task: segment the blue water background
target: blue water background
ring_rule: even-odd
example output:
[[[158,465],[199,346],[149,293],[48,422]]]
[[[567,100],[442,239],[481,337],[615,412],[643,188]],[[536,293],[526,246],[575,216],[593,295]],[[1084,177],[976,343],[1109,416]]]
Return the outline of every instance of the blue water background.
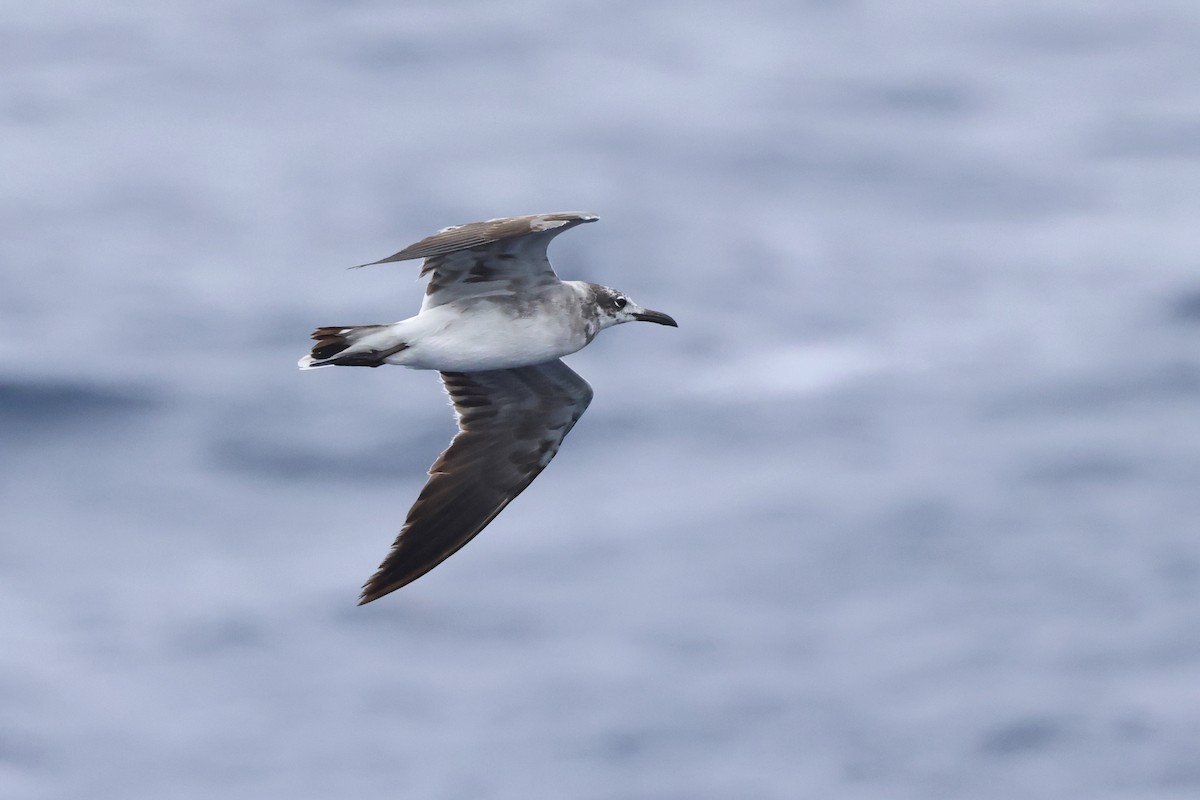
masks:
[[[16,798],[595,798],[1131,799],[1200,797],[1200,14],[1193,0],[842,2],[215,2],[10,3],[0,20],[0,796]],[[382,557],[454,423],[434,375],[399,369],[296,371],[313,326],[391,321],[413,313],[422,294],[413,263],[346,272],[451,223],[568,208],[601,213],[602,221],[559,238],[551,253],[562,276],[611,284],[679,319],[679,330],[636,324],[610,331],[568,362],[595,386],[596,400],[545,474],[469,547],[404,591],[357,609],[356,590]]]

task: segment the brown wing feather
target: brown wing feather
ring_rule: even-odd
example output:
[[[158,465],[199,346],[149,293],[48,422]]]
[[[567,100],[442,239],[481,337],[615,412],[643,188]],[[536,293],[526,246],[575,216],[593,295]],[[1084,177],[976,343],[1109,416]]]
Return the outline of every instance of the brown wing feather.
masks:
[[[447,228],[389,257],[373,263],[378,264],[417,258],[425,258],[420,275],[430,277],[422,309],[482,296],[529,296],[560,283],[546,255],[549,242],[560,233],[576,225],[597,220],[595,215],[567,212],[498,219]]]
[[[545,468],[592,398],[590,385],[559,360],[539,365],[474,373],[441,373],[459,418],[459,432],[430,469],[430,478],[412,508],[388,556],[366,584],[359,604],[368,603],[413,581],[442,562],[474,537]]]
[[[444,229],[386,258],[359,266],[367,266],[420,258],[428,258],[482,246],[507,239],[533,234],[553,231],[557,233],[579,224],[598,220],[597,215],[575,212],[558,212],[509,218],[501,218],[455,226]],[[432,269],[427,263],[422,270],[422,276]]]

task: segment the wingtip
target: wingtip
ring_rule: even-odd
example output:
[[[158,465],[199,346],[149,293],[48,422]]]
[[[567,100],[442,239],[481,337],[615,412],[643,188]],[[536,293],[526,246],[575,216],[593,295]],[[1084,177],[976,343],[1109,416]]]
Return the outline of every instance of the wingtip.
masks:
[[[567,223],[589,223],[597,221],[600,219],[599,215],[591,212],[555,212],[547,214],[541,215],[547,218],[561,221]]]
[[[382,571],[382,564],[380,569],[375,572],[361,587],[359,599],[357,605],[362,606],[379,599],[404,585],[404,582],[394,582],[390,584],[383,584],[380,579]]]
[[[375,586],[373,582],[369,582],[362,587],[357,605],[362,606],[366,605],[400,588],[400,585],[394,585],[381,589]]]

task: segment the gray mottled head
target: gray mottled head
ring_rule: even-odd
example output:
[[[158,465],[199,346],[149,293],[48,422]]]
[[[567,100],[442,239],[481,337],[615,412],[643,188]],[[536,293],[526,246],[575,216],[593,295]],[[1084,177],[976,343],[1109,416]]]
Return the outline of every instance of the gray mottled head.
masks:
[[[678,327],[676,321],[665,313],[646,309],[635,302],[624,293],[614,289],[596,284],[587,284],[591,290],[599,330],[630,321],[643,321]]]

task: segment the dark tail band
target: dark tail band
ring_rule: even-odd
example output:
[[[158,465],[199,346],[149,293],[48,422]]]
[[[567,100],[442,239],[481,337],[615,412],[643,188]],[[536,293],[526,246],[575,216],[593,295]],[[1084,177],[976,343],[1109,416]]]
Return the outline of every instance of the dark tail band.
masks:
[[[377,367],[382,365],[388,357],[407,349],[407,343],[401,343],[383,350],[359,350],[347,352],[354,344],[370,333],[388,327],[381,325],[367,325],[363,326],[328,326],[317,328],[311,336],[316,341],[311,352],[312,366],[350,366]]]

